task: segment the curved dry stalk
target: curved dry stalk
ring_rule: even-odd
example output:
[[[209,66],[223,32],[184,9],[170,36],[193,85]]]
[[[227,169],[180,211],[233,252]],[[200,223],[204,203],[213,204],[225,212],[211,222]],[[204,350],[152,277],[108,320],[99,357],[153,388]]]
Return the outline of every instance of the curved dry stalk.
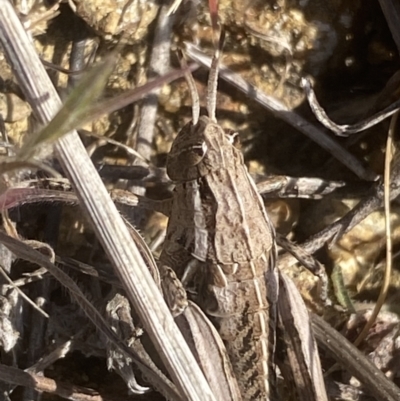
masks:
[[[384,279],[378,298],[371,315],[364,327],[354,342],[354,346],[358,346],[365,339],[370,329],[374,323],[386,299],[390,283],[392,268],[392,242],[390,216],[390,179],[391,163],[394,158],[393,140],[395,128],[398,120],[399,112],[397,112],[391,119],[386,147],[384,182],[384,198],[385,220],[386,242],[386,262],[385,266]]]
[[[337,135],[345,137],[365,130],[379,123],[388,118],[398,111],[400,107],[400,99],[383,110],[370,117],[369,117],[362,121],[355,124],[347,124],[341,125],[337,124],[330,119],[323,108],[320,106],[315,93],[312,87],[310,79],[304,77],[301,82],[303,88],[307,97],[310,107],[318,121]]]
[[[292,110],[290,110],[281,102],[272,96],[266,94],[253,85],[247,82],[238,74],[221,64],[220,67],[219,77],[235,87],[265,108],[271,112],[276,116],[297,129],[328,152],[360,178],[369,181],[375,181],[377,177],[376,173],[366,167],[349,152],[336,141],[327,135],[325,131],[314,125]],[[186,52],[192,60],[208,68],[211,68],[211,58],[198,49],[195,45],[186,43]]]

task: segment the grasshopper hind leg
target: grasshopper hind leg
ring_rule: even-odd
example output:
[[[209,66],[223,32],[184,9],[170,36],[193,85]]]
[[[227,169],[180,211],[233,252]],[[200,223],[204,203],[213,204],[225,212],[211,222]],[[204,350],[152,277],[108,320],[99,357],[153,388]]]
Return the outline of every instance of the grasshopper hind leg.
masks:
[[[184,312],[188,305],[188,301],[186,291],[181,282],[178,278],[174,270],[168,266],[162,264],[159,268],[160,271],[161,285],[164,297],[165,300],[173,316],[176,317]]]

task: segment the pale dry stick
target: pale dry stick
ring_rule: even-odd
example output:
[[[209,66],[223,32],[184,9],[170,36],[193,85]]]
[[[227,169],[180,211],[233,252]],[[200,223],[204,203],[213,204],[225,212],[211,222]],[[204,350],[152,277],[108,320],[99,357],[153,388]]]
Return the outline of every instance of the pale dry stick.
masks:
[[[58,140],[55,146],[62,166],[76,189],[79,198],[104,248],[124,286],[129,298],[138,314],[144,327],[150,336],[165,365],[183,397],[193,401],[214,400],[209,386],[174,321],[165,303],[127,229],[88,156],[77,134],[73,132]],[[49,122],[61,106],[61,102],[39,59],[9,0],[0,0],[0,40],[20,85],[38,120],[43,123]],[[49,155],[51,150],[43,153]]]
[[[251,98],[273,113],[277,117],[294,127],[326,150],[353,172],[360,178],[369,181],[374,181],[377,177],[376,173],[365,167],[349,152],[341,146],[333,139],[331,138],[323,131],[303,118],[292,110],[288,109],[284,104],[275,98],[266,94],[247,82],[239,75],[221,64],[220,69],[219,76],[226,81],[237,88]],[[192,60],[209,68],[211,65],[211,59],[192,44],[186,43],[186,52]]]
[[[27,363],[30,367],[30,372],[44,375],[45,366],[41,371],[39,366],[33,367],[42,353],[45,346],[45,341],[48,324],[45,319],[39,317],[34,319],[35,323],[31,329],[29,335],[29,341],[27,357]],[[80,34],[80,40],[75,39],[72,44],[71,51],[69,58],[69,67],[71,72],[82,71],[90,65],[85,65],[85,52],[87,40],[82,37],[87,36],[87,32]],[[52,211],[47,218],[45,233],[42,240],[48,242],[53,247],[56,245],[61,216],[62,207],[51,208]],[[41,296],[34,300],[39,304],[41,303],[46,304],[50,302],[52,285],[51,280],[41,280],[38,284],[38,288]],[[71,90],[82,76],[80,73],[72,73],[68,78],[67,90]],[[31,400],[40,399],[40,395],[36,393],[33,389],[24,388],[24,400]],[[59,82],[60,75],[54,69],[49,72],[54,83]],[[94,53],[97,49],[97,45],[94,45]],[[56,322],[55,327],[59,326]]]

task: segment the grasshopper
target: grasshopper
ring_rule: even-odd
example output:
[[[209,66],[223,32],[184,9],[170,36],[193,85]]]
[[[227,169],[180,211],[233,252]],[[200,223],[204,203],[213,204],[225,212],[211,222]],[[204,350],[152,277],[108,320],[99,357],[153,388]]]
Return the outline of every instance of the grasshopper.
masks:
[[[280,325],[285,328],[284,343],[288,344],[287,357],[292,367],[292,374],[300,400],[327,400],[319,360],[306,309],[294,285],[276,269],[276,251],[275,232],[255,185],[247,170],[241,153],[237,146],[238,134],[224,130],[217,122],[215,116],[219,51],[214,56],[208,84],[208,116],[193,115],[193,120],[182,129],[174,141],[167,160],[167,173],[175,185],[172,207],[164,247],[160,259],[161,264],[172,268],[190,295],[214,324],[225,345],[239,385],[242,399],[248,401],[277,399],[275,372],[275,352],[277,345],[278,312],[280,315]],[[281,373],[287,370],[282,363]],[[288,333],[295,337],[289,340]],[[293,309],[300,304],[299,311]]]

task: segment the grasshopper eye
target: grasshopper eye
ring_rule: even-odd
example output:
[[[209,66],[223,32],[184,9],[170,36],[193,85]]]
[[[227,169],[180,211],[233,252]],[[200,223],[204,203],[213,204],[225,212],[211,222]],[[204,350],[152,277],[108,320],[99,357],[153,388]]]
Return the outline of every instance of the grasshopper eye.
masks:
[[[200,163],[203,159],[208,149],[206,143],[202,142],[197,144],[192,144],[186,148],[180,150],[175,156],[182,164],[182,166],[195,166]]]
[[[167,157],[167,173],[172,180],[177,181],[186,181],[188,180],[197,179],[199,175],[198,168],[199,163],[203,160],[207,150],[207,146],[204,141],[198,142],[187,143],[183,146],[175,146]]]
[[[174,141],[170,152],[167,158],[167,173],[172,180],[177,181],[184,181],[196,179],[199,177],[198,165],[204,158],[208,150],[204,135],[208,120],[201,117],[197,124],[189,123],[182,129]]]

